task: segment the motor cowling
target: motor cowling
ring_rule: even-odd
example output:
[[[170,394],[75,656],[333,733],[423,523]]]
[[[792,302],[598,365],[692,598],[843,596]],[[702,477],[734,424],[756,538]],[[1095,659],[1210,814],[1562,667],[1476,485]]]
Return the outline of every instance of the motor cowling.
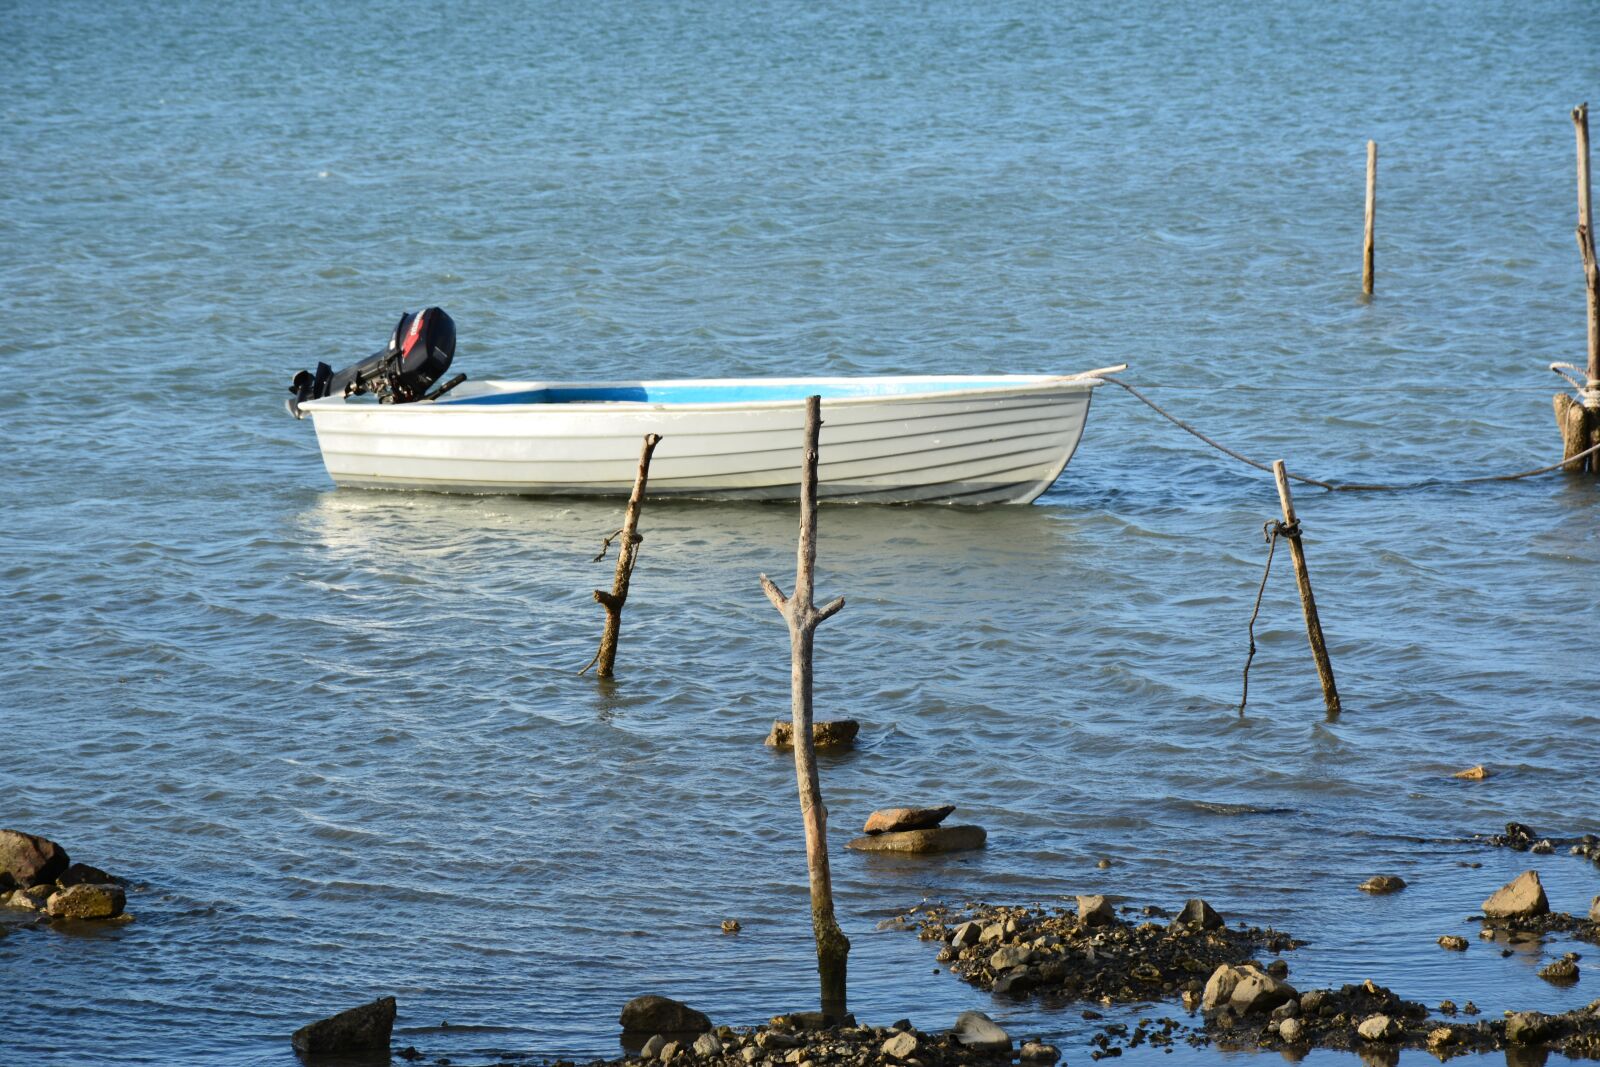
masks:
[[[328,396],[345,397],[371,393],[382,403],[410,403],[424,398],[428,390],[448,370],[455,352],[456,333],[453,319],[439,307],[429,307],[417,313],[402,313],[385,348],[335,373],[327,363],[318,363],[314,372],[302,370],[295,375],[288,389],[293,395],[288,404],[291,412],[299,418],[298,404]]]

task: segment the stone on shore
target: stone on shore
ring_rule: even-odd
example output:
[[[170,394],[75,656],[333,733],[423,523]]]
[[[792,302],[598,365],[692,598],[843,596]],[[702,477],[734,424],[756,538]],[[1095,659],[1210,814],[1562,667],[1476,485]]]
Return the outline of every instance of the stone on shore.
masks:
[[[1202,930],[1216,929],[1225,926],[1224,919],[1201,898],[1193,898],[1188,901],[1177,917],[1172,921],[1171,925]]]
[[[0,830],[0,874],[8,876],[18,886],[24,888],[53,882],[69,867],[70,859],[65,850],[55,843],[45,838],[12,830]]]
[[[622,1009],[619,1020],[624,1031],[651,1034],[676,1033],[703,1033],[712,1029],[711,1022],[706,1015],[680,1002],[659,995],[646,995],[632,998]]]
[[[1399,1036],[1403,1028],[1399,1022],[1387,1015],[1377,1014],[1362,1021],[1357,1028],[1358,1035],[1366,1040],[1384,1042],[1392,1041]]]
[[[1209,1013],[1220,1011],[1225,1008],[1240,1016],[1270,1011],[1282,1004],[1299,998],[1298,992],[1292,987],[1252,965],[1236,965],[1222,964],[1213,971],[1204,989],[1201,1004],[1202,1011]]]
[[[860,837],[849,841],[845,847],[856,850],[874,852],[938,853],[983,848],[986,842],[986,830],[977,826],[952,826],[884,833]]]
[[[956,927],[951,935],[950,944],[959,949],[978,944],[983,931],[980,923],[973,921],[967,921]]]
[[[1008,1033],[985,1014],[977,1011],[966,1011],[957,1016],[952,1032],[960,1044],[975,1051],[1008,1052],[1011,1048],[1011,1039]]]
[[[1401,877],[1393,875],[1382,874],[1371,877],[1359,885],[1358,889],[1371,894],[1380,895],[1394,893],[1406,888],[1407,884]]]
[[[1303,1033],[1303,1024],[1298,1018],[1290,1017],[1282,1020],[1279,1024],[1279,1036],[1284,1042],[1292,1044],[1298,1041]]]
[[[723,1046],[719,1038],[713,1032],[707,1032],[699,1035],[692,1044],[691,1051],[698,1057],[702,1058],[720,1055],[723,1051]]]
[[[874,811],[866,821],[864,832],[870,835],[893,832],[937,827],[956,808],[952,803],[929,808],[896,807]]]
[[[1098,926],[1110,924],[1116,920],[1114,910],[1104,895],[1077,895],[1077,901],[1079,920],[1084,926]]]
[[[1600,923],[1600,895],[1596,895],[1593,899],[1589,908],[1588,917],[1591,922]]]
[[[1550,910],[1546,895],[1536,871],[1528,869],[1484,901],[1483,906],[1484,915],[1488,918],[1522,918],[1547,914]]]
[[[125,896],[122,887],[112,884],[100,884],[82,883],[59,890],[49,897],[46,906],[47,913],[52,918],[74,920],[107,919],[121,915],[125,907]]]
[[[392,1028],[396,1013],[395,997],[383,997],[372,1002],[307,1025],[294,1032],[291,1039],[294,1049],[304,1053],[349,1053],[389,1048]]]
[[[1551,1021],[1549,1017],[1540,1012],[1514,1012],[1507,1016],[1505,1022],[1506,1040],[1513,1044],[1524,1045],[1540,1043],[1546,1040],[1550,1033]]]
[[[847,748],[853,745],[859,731],[859,722],[847,719],[823,721],[814,721],[812,725],[813,745],[818,750]],[[792,722],[774,721],[771,731],[764,742],[767,746],[783,749],[792,748],[793,740]]]
[[[912,1057],[917,1051],[919,1047],[919,1042],[915,1034],[907,1031],[901,1031],[883,1042],[880,1051],[884,1056],[897,1060],[906,1060]]]

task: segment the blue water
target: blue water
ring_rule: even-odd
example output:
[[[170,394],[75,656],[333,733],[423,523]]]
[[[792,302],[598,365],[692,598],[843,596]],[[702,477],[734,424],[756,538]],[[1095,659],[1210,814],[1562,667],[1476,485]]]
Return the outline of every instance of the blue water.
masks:
[[[396,1041],[460,1063],[614,1052],[620,1003],[653,990],[743,1025],[816,998],[793,767],[759,742],[787,706],[788,638],[756,575],[792,582],[793,508],[650,504],[614,685],[576,676],[598,636],[599,540],[620,525],[617,504],[334,491],[309,428],[281,410],[293,370],[365,356],[403,310],[442,305],[459,326],[457,368],[480,380],[1069,372],[1123,361],[1159,401],[1242,451],[1315,476],[1382,482],[1528,469],[1557,457],[1547,362],[1584,357],[1570,107],[1599,95],[1594,4],[976,5],[17,3],[3,5],[9,60],[0,70],[0,353],[9,386],[0,395],[0,825],[49,834],[80,859],[131,877],[130,925],[64,934],[0,916],[0,1063],[293,1064],[287,1033],[313,1017],[390,992],[400,999]],[[1270,479],[1204,448],[1122,394],[1103,390],[1066,476],[1032,508],[836,508],[823,511],[818,595],[849,601],[818,637],[818,712],[862,719],[860,750],[823,763],[856,1013],[935,1029],[974,1006],[1085,1061],[1091,1029],[1077,1011],[995,1000],[939,973],[930,946],[875,924],[923,897],[1025,902],[1092,890],[1170,907],[1201,894],[1226,914],[1307,937],[1290,976],[1301,987],[1373,978],[1412,998],[1560,1011],[1600,997],[1591,949],[1576,987],[1558,991],[1532,974],[1562,943],[1506,956],[1478,941],[1461,957],[1433,944],[1519,869],[1537,867],[1558,910],[1584,911],[1600,872],[1575,858],[1491,852],[1469,840],[1514,818],[1559,836],[1600,829],[1600,689],[1594,670],[1600,491],[1565,476],[1404,494],[1296,496],[1346,714],[1327,722],[1282,557],[1264,597],[1247,715],[1234,710],[1274,493]],[[860,855],[838,848],[875,806],[946,799],[991,832],[987,851],[924,861]],[[1377,296],[1358,294],[1366,139],[1380,143]],[[1395,898],[1368,898],[1354,886],[1380,870],[1412,883]],[[1182,1049],[1161,1062],[1217,1063],[1223,1054]],[[1479,784],[1449,774],[1482,761],[1497,773]]]

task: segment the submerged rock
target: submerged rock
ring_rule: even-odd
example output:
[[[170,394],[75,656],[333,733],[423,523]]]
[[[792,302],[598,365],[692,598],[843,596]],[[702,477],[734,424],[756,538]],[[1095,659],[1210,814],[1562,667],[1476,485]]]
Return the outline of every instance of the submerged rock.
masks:
[[[1061,1059],[1060,1049],[1053,1045],[1037,1041],[1028,1041],[1023,1043],[1019,1051],[1019,1057],[1023,1062],[1033,1064],[1052,1065]]]
[[[1553,962],[1538,971],[1537,976],[1554,984],[1565,985],[1575,983],[1580,975],[1579,969],[1576,963],[1570,959],[1561,959]]]
[[[856,720],[843,719],[824,721],[814,721],[812,725],[813,746],[818,750],[838,749],[853,746],[859,731],[859,724]],[[766,746],[782,749],[793,747],[793,728],[791,722],[779,720],[774,722],[771,730],[765,741]]]
[[[1448,950],[1455,951],[1466,951],[1469,946],[1468,941],[1463,937],[1452,935],[1445,935],[1437,938],[1437,943],[1442,947]]]
[[[1370,894],[1381,895],[1394,893],[1406,888],[1407,884],[1401,877],[1393,875],[1382,874],[1371,877],[1359,885],[1359,889]]]
[[[986,830],[977,826],[953,826],[885,833],[860,837],[847,842],[846,848],[862,851],[919,853],[936,853],[983,848],[986,843]]]
[[[863,831],[870,835],[892,832],[930,828],[938,826],[956,807],[952,804],[926,808],[900,807],[876,810],[868,817]]]
[[[619,1022],[625,1031],[650,1034],[677,1033],[702,1033],[712,1029],[711,1022],[706,1015],[680,1002],[659,995],[644,995],[631,999],[621,1011]]]
[[[307,1025],[294,1032],[291,1039],[294,1049],[305,1053],[346,1053],[388,1049],[396,1010],[395,997],[383,997],[371,1003],[347,1010],[328,1018]]]
[[[98,884],[82,883],[59,890],[48,898],[46,910],[50,917],[57,919],[74,920],[107,919],[121,915],[125,907],[125,896],[122,887],[112,884]]]
[[[54,842],[42,837],[13,830],[0,830],[0,874],[8,876],[15,885],[25,888],[54,882],[69,866],[70,860],[67,852]]]
[[[1489,918],[1514,918],[1529,917],[1547,914],[1550,910],[1546,895],[1536,871],[1528,869],[1485,900],[1482,906],[1485,916]]]
[[[1452,777],[1465,780],[1483,780],[1491,777],[1492,772],[1485,765],[1479,764],[1454,773]]]

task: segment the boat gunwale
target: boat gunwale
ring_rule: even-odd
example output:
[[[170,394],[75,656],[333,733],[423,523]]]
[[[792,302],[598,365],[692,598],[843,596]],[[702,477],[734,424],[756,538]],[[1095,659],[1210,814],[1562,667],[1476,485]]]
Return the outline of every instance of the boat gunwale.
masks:
[[[512,385],[519,391],[559,388],[617,388],[684,385],[705,387],[748,384],[755,380],[764,384],[815,383],[819,385],[913,378],[920,381],[993,381],[1006,378],[1017,379],[1003,385],[862,396],[822,397],[826,407],[880,405],[952,400],[968,400],[1089,391],[1106,383],[1103,378],[1091,372],[1074,375],[992,375],[988,376],[938,375],[754,379],[671,379],[593,382],[483,380],[476,385]],[[548,402],[480,402],[478,397],[405,404],[388,404],[329,397],[302,403],[301,409],[314,415],[338,411],[372,411],[397,412],[444,411],[471,413],[519,414],[557,411],[590,414],[605,412],[711,412],[776,411],[803,408],[807,398],[752,401],[706,401],[684,402],[619,400]]]

